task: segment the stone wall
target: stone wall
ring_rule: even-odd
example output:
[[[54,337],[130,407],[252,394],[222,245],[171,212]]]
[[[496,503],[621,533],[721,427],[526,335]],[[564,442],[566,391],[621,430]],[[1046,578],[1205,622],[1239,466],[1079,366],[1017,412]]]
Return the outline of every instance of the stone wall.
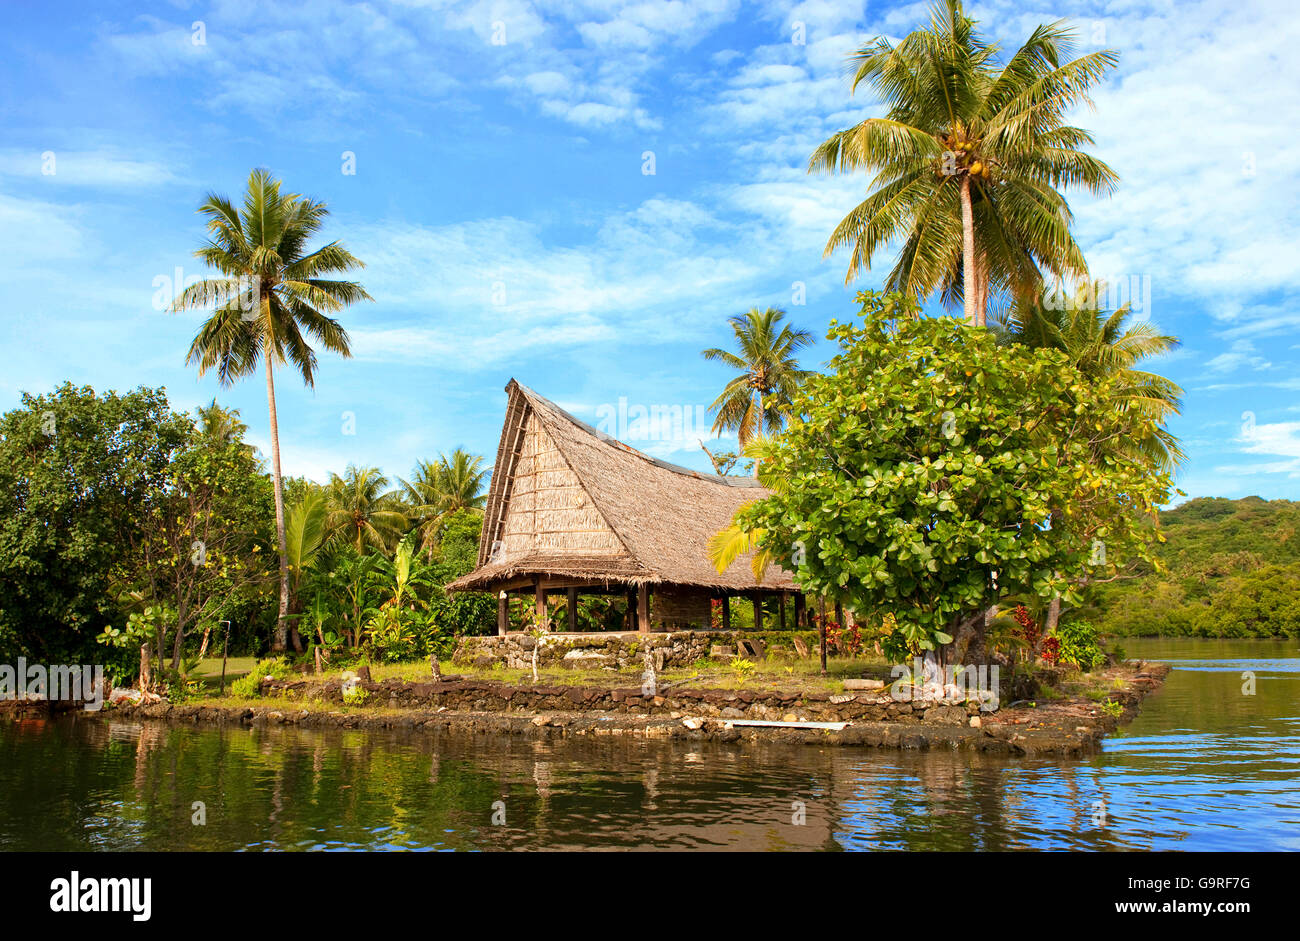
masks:
[[[552,712],[589,712],[650,717],[679,715],[726,719],[841,721],[919,721],[949,725],[964,725],[980,711],[974,702],[958,706],[939,703],[894,701],[887,690],[841,693],[671,688],[658,695],[645,695],[641,689],[564,686],[514,686],[491,680],[455,680],[421,683],[391,679],[376,683],[359,683],[367,693],[366,705],[392,708],[470,712],[541,714]],[[313,700],[343,704],[340,680],[318,683],[308,680],[265,681],[261,691],[268,699]]]
[[[607,668],[615,669],[644,664],[647,648],[657,670],[688,665],[708,655],[713,644],[735,647],[737,632],[707,631],[678,631],[665,633],[624,632],[600,634],[573,634],[557,633],[536,637],[521,632],[503,636],[465,637],[460,642],[453,656],[453,663],[487,668],[499,662],[511,669],[531,669],[535,647],[538,666],[555,666],[580,669]]]

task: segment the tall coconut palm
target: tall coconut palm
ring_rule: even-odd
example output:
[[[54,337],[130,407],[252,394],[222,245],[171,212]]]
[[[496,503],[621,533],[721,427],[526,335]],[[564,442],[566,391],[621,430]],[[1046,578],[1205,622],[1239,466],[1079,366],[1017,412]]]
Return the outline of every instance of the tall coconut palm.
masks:
[[[319,232],[329,212],[324,203],[295,194],[281,194],[279,181],[263,170],[255,170],[249,175],[242,208],[236,208],[227,197],[210,194],[197,211],[205,218],[210,238],[194,255],[223,276],[206,279],[184,290],[173,303],[173,310],[216,308],[200,329],[189,350],[186,364],[197,364],[200,376],[215,368],[220,385],[227,386],[253,373],[261,363],[266,377],[277,537],[280,556],[280,601],[274,650],[285,650],[288,637],[289,580],[284,513],[284,501],[274,377],[276,365],[291,365],[308,387],[313,386],[317,358],[309,340],[345,358],[351,356],[348,334],[339,322],[329,316],[352,303],[371,298],[358,283],[323,277],[365,266],[335,240],[311,251],[309,241]]]
[[[796,387],[810,372],[799,369],[795,354],[813,343],[813,335],[808,331],[780,325],[787,315],[783,310],[770,307],[761,311],[757,307],[728,319],[735,336],[737,354],[714,347],[701,353],[708,360],[721,362],[740,373],[729,381],[710,408],[717,413],[712,432],[736,431],[742,450],[752,438],[767,432],[777,432],[783,427]]]
[[[360,554],[368,547],[388,552],[408,527],[407,517],[401,510],[396,493],[387,490],[388,478],[376,467],[362,468],[349,466],[343,477],[332,473],[328,488],[328,505],[327,526],[336,538],[350,545]]]
[[[825,255],[844,245],[852,248],[846,282],[858,276],[885,244],[902,243],[897,260],[886,280],[886,288],[922,297],[938,290],[947,305],[961,304],[970,323],[983,326],[990,290],[1024,295],[1037,290],[1045,273],[1061,280],[1085,275],[1086,263],[1069,230],[1073,218],[1060,188],[1076,185],[1094,194],[1110,194],[1119,179],[1111,168],[1079,149],[1094,142],[1088,131],[1065,124],[1065,115],[1078,103],[1092,104],[1088,92],[1118,61],[1114,51],[1099,51],[1070,60],[1073,33],[1060,21],[1039,26],[999,70],[996,46],[978,35],[960,0],[943,0],[932,7],[930,26],[911,32],[895,46],[882,37],[862,47],[849,61],[857,65],[851,89],[867,82],[888,107],[885,117],[868,119],[829,138],[810,156],[809,171],[875,171],[869,196],[841,221],[826,244]]]
[[[457,448],[449,454],[443,454],[435,461],[423,461],[418,464],[411,481],[402,480],[402,495],[411,517],[417,521],[421,551],[431,552],[437,541],[442,522],[448,514],[464,509],[481,510],[486,502],[486,484],[491,470],[483,466],[484,458]]]

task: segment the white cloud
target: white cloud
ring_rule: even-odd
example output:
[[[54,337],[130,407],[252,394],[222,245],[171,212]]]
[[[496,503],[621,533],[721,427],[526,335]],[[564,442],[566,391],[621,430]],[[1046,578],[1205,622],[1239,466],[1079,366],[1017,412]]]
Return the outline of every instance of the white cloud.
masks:
[[[42,151],[7,148],[0,151],[0,175],[39,180],[52,186],[60,184],[121,187],[152,186],[177,180],[170,168],[160,162],[135,159],[110,151],[62,150],[56,146]]]
[[[1213,373],[1224,374],[1247,368],[1257,371],[1269,370],[1273,364],[1256,354],[1254,345],[1249,340],[1238,340],[1231,345],[1229,350],[1214,357],[1205,363],[1205,368]]]

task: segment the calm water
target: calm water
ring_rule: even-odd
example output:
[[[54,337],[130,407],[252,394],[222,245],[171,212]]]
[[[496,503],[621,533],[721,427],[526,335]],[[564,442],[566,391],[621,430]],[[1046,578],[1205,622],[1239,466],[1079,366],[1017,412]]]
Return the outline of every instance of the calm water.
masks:
[[[1134,723],[1107,741],[1104,753],[1082,762],[1033,762],[966,755],[826,748],[708,746],[622,741],[544,744],[494,738],[472,741],[341,731],[217,729],[89,721],[0,723],[0,848],[33,850],[114,849],[723,849],[1300,849],[1300,652],[1294,642],[1151,640],[1128,642],[1129,655],[1172,662],[1176,670]],[[1256,674],[1256,695],[1242,695],[1243,670]],[[206,805],[206,825],[193,824],[195,800]]]

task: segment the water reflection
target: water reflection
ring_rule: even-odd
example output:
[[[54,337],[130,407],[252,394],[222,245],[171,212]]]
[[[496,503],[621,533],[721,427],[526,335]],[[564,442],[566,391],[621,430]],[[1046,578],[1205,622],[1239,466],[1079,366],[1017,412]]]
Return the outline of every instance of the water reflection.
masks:
[[[1300,662],[1287,644],[1187,641],[1131,643],[1131,655],[1173,660],[1178,670],[1133,724],[1090,761],[1019,762],[954,752],[924,753],[766,745],[748,747],[610,739],[549,743],[500,738],[463,739],[339,730],[201,728],[93,720],[48,722],[30,719],[0,725],[0,846],[9,849],[484,849],[1014,850],[1019,849],[1283,849],[1300,847],[1300,715]],[[1256,672],[1256,695],[1242,695],[1240,673]],[[195,801],[206,805],[206,826],[191,823]]]

